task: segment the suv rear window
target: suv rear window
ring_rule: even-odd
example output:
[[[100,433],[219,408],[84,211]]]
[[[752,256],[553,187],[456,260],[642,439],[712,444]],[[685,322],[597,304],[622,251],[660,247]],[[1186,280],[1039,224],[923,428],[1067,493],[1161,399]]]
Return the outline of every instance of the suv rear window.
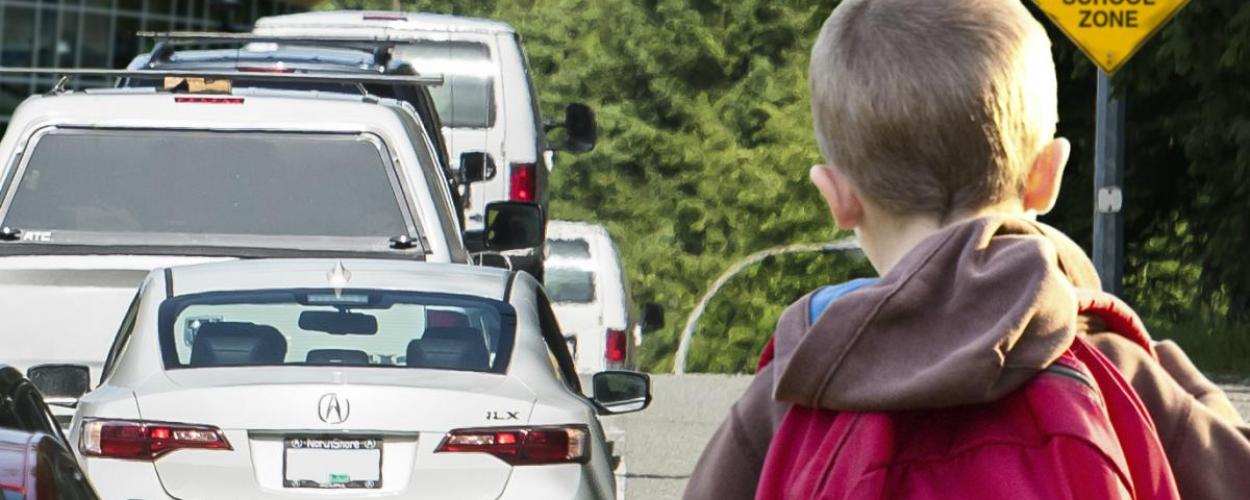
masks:
[[[417,368],[503,373],[507,368],[515,333],[515,310],[506,303],[477,297],[378,290],[295,289],[195,294],[166,299],[160,307],[160,340],[166,369],[261,366],[339,366]]]
[[[552,257],[562,257],[580,259],[591,259],[589,244],[585,239],[549,239],[546,244],[548,254]]]
[[[595,273],[586,270],[556,267],[549,267],[545,270],[544,285],[553,303],[577,303],[582,304],[594,302],[595,297]]]
[[[494,76],[497,70],[487,46],[481,43],[460,41],[419,41],[397,47],[397,58],[410,64],[419,74],[432,75],[443,75],[445,84],[428,87],[443,124],[455,128],[489,128],[494,124],[495,116],[494,87]]]
[[[394,179],[395,174],[379,143],[368,136],[350,134],[58,129],[41,137],[35,144],[25,168],[17,179],[1,224],[26,231],[193,235],[201,240],[216,235],[373,238],[385,243],[392,235],[411,234]],[[152,243],[140,237],[128,240],[132,244]]]

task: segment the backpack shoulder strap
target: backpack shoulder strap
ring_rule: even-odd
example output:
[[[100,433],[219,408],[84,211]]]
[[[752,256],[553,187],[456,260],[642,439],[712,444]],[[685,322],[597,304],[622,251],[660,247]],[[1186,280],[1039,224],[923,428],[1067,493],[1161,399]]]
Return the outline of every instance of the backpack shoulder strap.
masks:
[[[1109,331],[1116,333],[1132,341],[1142,347],[1153,357],[1157,357],[1150,337],[1138,315],[1125,303],[1113,295],[1099,290],[1084,288],[1077,288],[1076,293],[1079,313],[1094,315],[1101,319]]]

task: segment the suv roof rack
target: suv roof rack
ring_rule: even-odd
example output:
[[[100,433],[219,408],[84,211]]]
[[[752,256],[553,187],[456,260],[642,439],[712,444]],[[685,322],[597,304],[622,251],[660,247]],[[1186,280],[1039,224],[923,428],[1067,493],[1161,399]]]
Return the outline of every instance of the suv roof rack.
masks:
[[[364,84],[401,84],[434,86],[443,84],[444,80],[443,76],[349,74],[306,73],[276,73],[256,72],[180,70],[172,69],[126,70],[84,68],[0,67],[0,75],[44,75],[61,77],[50,93],[62,92],[69,77],[140,78],[200,78],[218,80],[258,80],[262,81],[336,83],[353,85],[360,87]]]
[[[234,44],[245,43],[266,43],[309,44],[319,46],[339,48],[353,48],[371,51],[376,65],[385,66],[391,61],[394,46],[402,41],[387,36],[357,35],[338,36],[308,35],[268,35],[248,33],[193,31],[138,31],[136,37],[156,40],[156,45],[152,52],[152,59],[166,62],[174,54],[176,45]]]
[[[338,44],[350,45],[371,44],[397,44],[407,41],[393,38],[388,35],[381,36],[367,35],[274,35],[247,33],[217,32],[201,31],[140,31],[135,34],[141,38],[147,38],[170,41],[187,44],[204,43],[238,43],[242,42],[255,43],[284,43],[301,42],[331,45]]]

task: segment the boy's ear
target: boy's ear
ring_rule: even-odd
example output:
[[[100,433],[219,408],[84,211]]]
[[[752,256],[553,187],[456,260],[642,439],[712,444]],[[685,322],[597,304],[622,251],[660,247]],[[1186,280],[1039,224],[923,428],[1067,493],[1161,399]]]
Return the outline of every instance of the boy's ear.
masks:
[[[1023,208],[1027,211],[1031,211],[1040,215],[1048,213],[1054,206],[1057,200],[1065,167],[1071,151],[1071,146],[1068,140],[1064,138],[1056,138],[1046,145],[1031,166],[1026,179],[1025,190],[1022,194]]]
[[[809,170],[809,177],[827,203],[838,227],[844,230],[851,230],[860,225],[864,212],[863,205],[854,186],[847,177],[832,166],[816,165]]]

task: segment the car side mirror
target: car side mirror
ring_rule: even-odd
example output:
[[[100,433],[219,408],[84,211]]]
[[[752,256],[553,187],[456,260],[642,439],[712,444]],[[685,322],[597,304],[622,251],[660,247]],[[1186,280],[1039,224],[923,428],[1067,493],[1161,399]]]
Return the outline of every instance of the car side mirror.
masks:
[[[665,312],[663,306],[655,303],[648,303],[643,305],[642,312],[642,321],[640,325],[642,333],[649,333],[665,327]]]
[[[640,411],[648,407],[652,400],[650,379],[647,374],[637,372],[617,370],[612,370],[595,373],[592,378],[593,392],[592,399],[600,415],[610,415],[628,413]]]
[[[485,208],[485,230],[480,232],[470,231],[465,234],[466,245],[470,250],[499,252],[540,247],[545,242],[545,225],[541,207],[533,202],[491,202]]]
[[[593,151],[597,141],[597,127],[594,111],[588,106],[581,103],[572,103],[567,106],[564,126],[567,133],[567,142],[564,148],[570,152],[579,153]]]
[[[483,152],[467,152],[460,155],[460,168],[458,174],[458,181],[463,184],[478,182],[489,180],[495,177],[497,168],[493,158],[490,154]]]
[[[41,394],[47,404],[71,408],[77,407],[78,399],[90,391],[90,368],[84,365],[64,364],[44,364],[31,367],[27,371],[27,377]]]

